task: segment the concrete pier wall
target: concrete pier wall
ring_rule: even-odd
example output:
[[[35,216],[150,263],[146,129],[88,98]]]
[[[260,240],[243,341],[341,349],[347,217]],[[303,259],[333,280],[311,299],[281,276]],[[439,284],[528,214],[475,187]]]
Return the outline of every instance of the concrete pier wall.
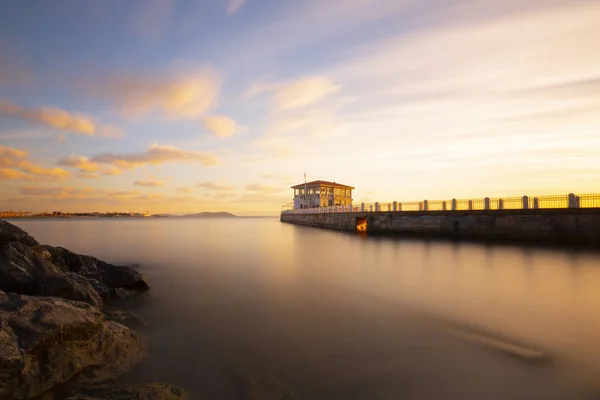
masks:
[[[531,241],[548,243],[586,245],[600,248],[600,208],[589,209],[559,209],[513,210],[416,212],[361,212],[304,214],[298,213],[282,213],[280,218],[281,222],[348,231],[357,231],[357,223],[366,220],[366,232],[377,234],[398,234],[418,236],[438,236],[450,238],[462,238],[496,240]]]

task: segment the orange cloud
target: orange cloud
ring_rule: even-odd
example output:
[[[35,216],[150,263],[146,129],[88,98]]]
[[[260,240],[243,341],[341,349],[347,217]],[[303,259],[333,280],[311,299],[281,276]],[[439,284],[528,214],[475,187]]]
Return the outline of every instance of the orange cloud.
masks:
[[[164,185],[164,181],[154,180],[147,180],[141,181],[139,180],[134,182],[134,185],[138,186],[149,187],[159,187]]]
[[[189,193],[187,194],[194,192],[194,188],[192,187],[177,187],[176,190],[183,193]]]
[[[235,186],[233,186],[223,185],[212,181],[208,181],[206,182],[202,182],[195,185],[195,187],[196,187],[204,189],[211,191],[230,191],[235,189]]]
[[[82,156],[71,155],[58,161],[58,165],[75,168],[80,171],[79,178],[98,178],[99,174],[108,175],[117,175],[123,172],[117,167],[108,167],[93,161],[86,157]]]
[[[217,115],[213,116],[208,116],[203,119],[204,128],[220,137],[229,137],[236,133],[238,128],[236,122],[231,118],[227,116],[221,115]]]
[[[281,190],[288,189],[278,186],[273,186],[256,183],[254,184],[250,184],[245,186],[244,188],[246,191],[266,194],[273,193],[278,193],[283,191]]]
[[[156,207],[159,201],[162,207],[169,207],[176,203],[198,204],[199,199],[191,196],[168,196],[158,193],[154,193],[146,194],[136,190],[110,190],[87,187],[35,186],[29,186],[20,188],[19,196],[15,197],[17,201],[36,202],[49,202],[54,205],[61,203],[65,204],[69,204],[68,207],[81,209],[82,205],[90,205],[104,209],[119,205],[124,205],[128,208],[124,209],[130,212],[130,206],[134,209],[142,203],[145,203],[143,207]]]
[[[20,194],[24,196],[36,196],[42,198],[60,200],[64,200],[68,199],[73,200],[103,200],[126,199],[141,194],[137,191],[129,191],[107,190],[98,189],[86,187],[87,188],[59,187],[25,187],[20,189]]]
[[[0,146],[0,179],[5,180],[25,180],[32,181],[46,179],[64,179],[70,176],[69,172],[59,168],[47,168],[36,165],[28,160],[28,153],[22,150],[9,147]]]
[[[342,86],[333,82],[332,80],[324,76],[309,76],[290,81],[280,82],[258,82],[250,86],[242,96],[243,99],[248,99],[263,93],[272,93],[274,104],[277,110],[292,110],[316,104],[336,93],[340,91]]]
[[[15,104],[7,100],[0,100],[0,112],[23,120],[65,131],[87,135],[99,135],[108,134],[109,136],[122,135],[122,131],[115,127],[98,125],[90,118],[82,115],[72,114],[62,109],[50,107],[42,107],[35,109],[29,109]]]
[[[69,157],[59,160],[58,164],[60,165],[73,167],[78,169],[82,172],[98,172],[102,167],[97,163],[90,161],[87,157],[81,156],[70,155]]]
[[[221,79],[218,73],[212,69],[206,68],[195,73],[182,76],[161,78],[149,76],[121,76],[111,78],[101,84],[96,85],[93,89],[96,93],[118,105],[126,116],[136,119],[150,115],[160,114],[164,117],[170,119],[185,119],[196,118],[203,115],[215,105],[221,86]]]
[[[97,163],[111,164],[123,169],[131,169],[140,167],[146,165],[160,165],[165,163],[182,161],[199,163],[205,166],[210,166],[218,164],[219,160],[217,156],[211,154],[199,152],[181,150],[171,146],[153,144],[144,152],[139,153],[119,154],[108,153],[99,155],[91,158],[90,161]]]

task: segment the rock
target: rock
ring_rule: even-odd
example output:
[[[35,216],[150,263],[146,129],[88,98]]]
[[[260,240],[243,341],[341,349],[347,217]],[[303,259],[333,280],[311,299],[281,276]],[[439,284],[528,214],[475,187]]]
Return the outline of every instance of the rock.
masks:
[[[91,256],[77,254],[61,247],[56,247],[45,245],[41,247],[50,253],[52,262],[62,270],[66,272],[73,272],[98,281],[104,284],[110,288],[119,288],[137,291],[147,291],[149,287],[147,283],[140,273],[128,266],[120,266],[112,265]]]
[[[14,242],[18,242],[30,247],[36,247],[40,245],[40,243],[27,233],[21,229],[16,226],[9,223],[3,220],[0,220],[0,248],[9,243]]]
[[[140,318],[132,313],[126,311],[113,309],[107,310],[106,308],[103,312],[106,319],[117,322],[129,327],[134,327],[147,326],[147,324],[143,322]]]
[[[83,301],[96,306],[102,306],[102,300],[98,293],[84,277],[79,277],[74,274],[65,274],[57,267],[43,258],[37,251],[20,242],[14,241],[5,245],[0,251],[0,290],[29,295],[57,296],[73,300]]]
[[[106,320],[98,308],[88,304],[54,297],[32,297],[14,294],[6,294],[0,290],[0,399],[5,400],[33,398],[66,383],[89,386],[110,379],[114,379],[130,369],[146,355],[145,345],[140,336],[128,328],[118,323]]]
[[[163,383],[150,383],[146,384],[141,384],[121,386],[106,386],[94,387],[78,390],[65,400],[159,400],[185,400],[190,398],[186,392],[179,388]]]

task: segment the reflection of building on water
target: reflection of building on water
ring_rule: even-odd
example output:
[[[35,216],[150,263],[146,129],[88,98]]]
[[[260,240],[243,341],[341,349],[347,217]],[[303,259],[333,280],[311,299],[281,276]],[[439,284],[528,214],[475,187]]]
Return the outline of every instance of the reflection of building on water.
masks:
[[[333,182],[318,180],[300,184],[292,187],[294,190],[294,201],[293,205],[294,210],[311,208],[335,206],[352,206],[352,190],[355,188],[353,187]]]

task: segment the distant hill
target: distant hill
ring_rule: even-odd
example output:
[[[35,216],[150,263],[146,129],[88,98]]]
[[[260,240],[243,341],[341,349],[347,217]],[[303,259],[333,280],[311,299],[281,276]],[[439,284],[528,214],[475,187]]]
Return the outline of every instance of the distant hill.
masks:
[[[225,218],[235,217],[237,216],[228,212],[200,212],[202,213],[188,214],[182,215],[179,217],[198,218],[216,218],[214,217]]]

